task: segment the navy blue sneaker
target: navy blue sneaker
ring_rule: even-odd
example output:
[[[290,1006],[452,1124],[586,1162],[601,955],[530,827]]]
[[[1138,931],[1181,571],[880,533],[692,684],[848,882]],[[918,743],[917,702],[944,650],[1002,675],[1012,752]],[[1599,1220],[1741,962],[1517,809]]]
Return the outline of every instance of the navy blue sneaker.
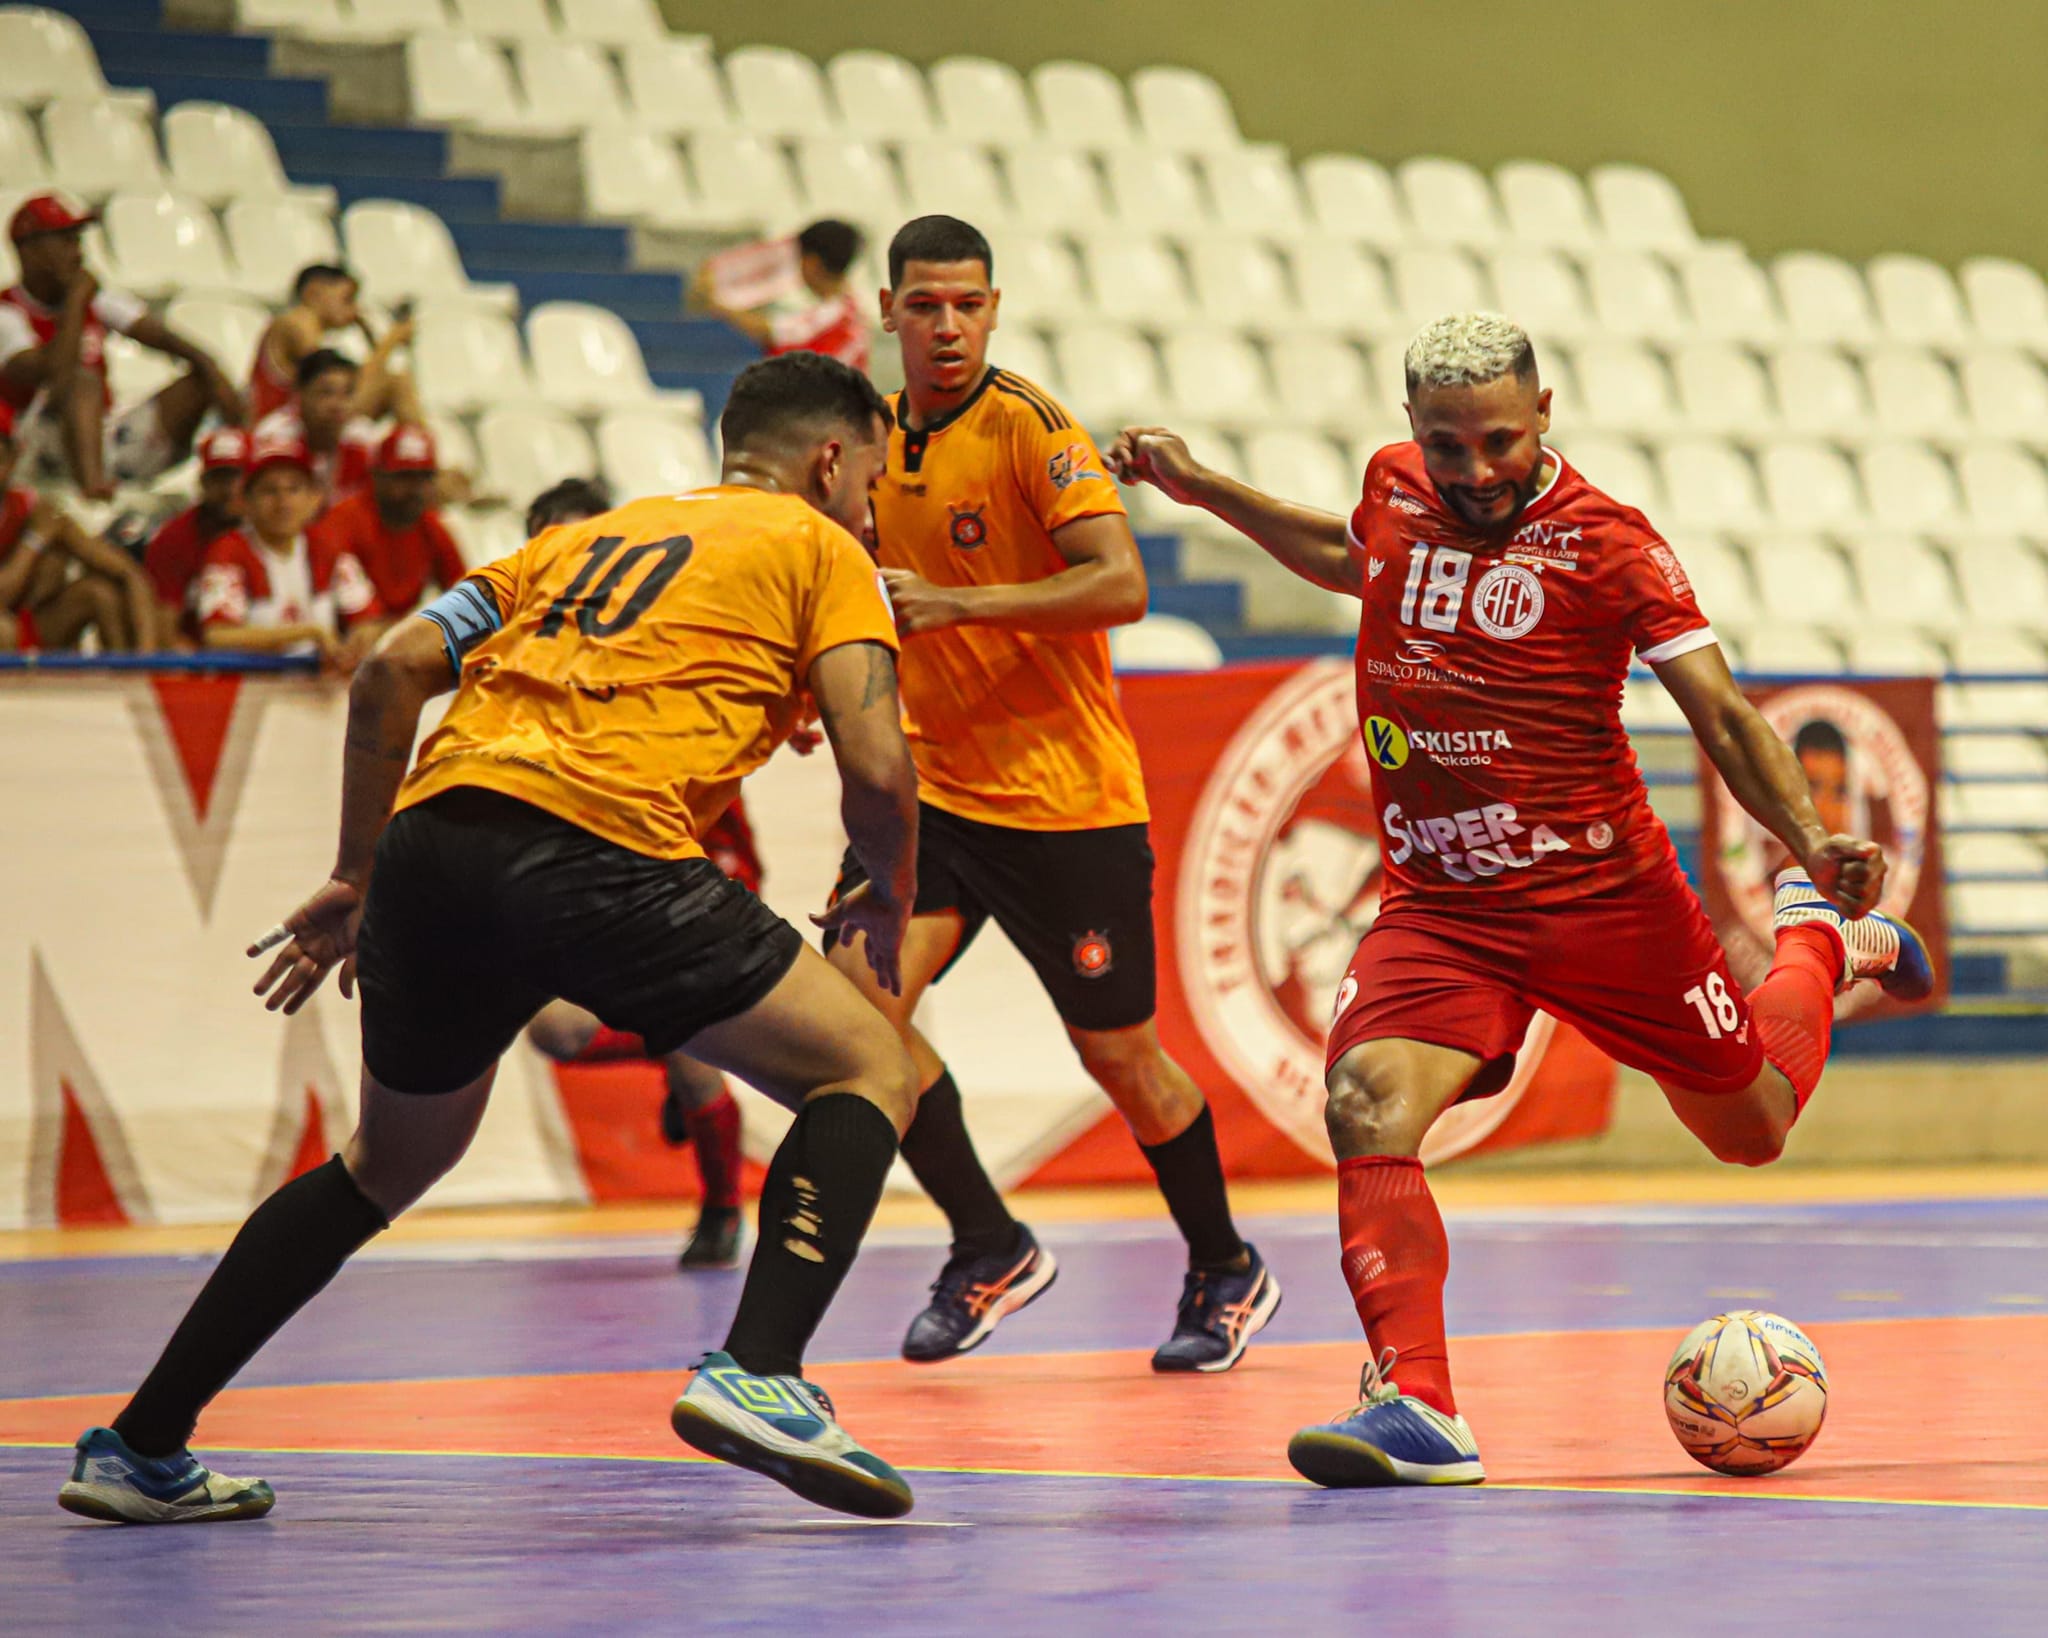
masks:
[[[912,1493],[905,1479],[888,1463],[857,1444],[836,1421],[831,1401],[820,1387],[793,1376],[762,1376],[747,1371],[722,1350],[697,1360],[695,1376],[672,1410],[672,1428],[683,1441],[703,1453],[772,1478],[814,1504],[866,1518],[896,1518],[912,1510]]]
[[[1836,991],[1842,993],[1859,981],[1876,981],[1887,996],[1909,1003],[1927,998],[1936,986],[1931,956],[1919,934],[1905,921],[1876,910],[1854,920],[1846,918],[1818,892],[1806,872],[1795,867],[1780,872],[1775,879],[1773,906],[1774,929],[1780,930],[1797,925],[1819,925],[1833,932],[1844,948],[1843,968]]]
[[[263,1517],[276,1502],[272,1487],[264,1481],[234,1479],[209,1471],[185,1449],[162,1459],[140,1456],[110,1428],[94,1427],[78,1438],[72,1476],[59,1490],[59,1506],[78,1515],[113,1522],[148,1523],[200,1522]]]
[[[1158,1372],[1221,1372],[1229,1370],[1243,1355],[1252,1336],[1265,1327],[1281,1304],[1281,1286],[1248,1241],[1249,1266],[1241,1271],[1190,1270],[1185,1277],[1174,1333],[1154,1353],[1151,1367]]]
[[[902,1346],[903,1357],[914,1362],[935,1362],[959,1356],[983,1344],[1002,1319],[1030,1304],[1055,1282],[1058,1272],[1055,1257],[1041,1248],[1027,1226],[1019,1224],[1017,1243],[1007,1252],[990,1256],[952,1256],[931,1288],[932,1303],[911,1322]]]
[[[1392,1349],[1376,1364],[1369,1359],[1362,1371],[1359,1403],[1353,1411],[1331,1422],[1302,1429],[1289,1441],[1289,1462],[1307,1479],[1328,1488],[1476,1484],[1486,1477],[1470,1430],[1462,1416],[1447,1416],[1425,1402],[1402,1393],[1384,1374],[1394,1365]]]

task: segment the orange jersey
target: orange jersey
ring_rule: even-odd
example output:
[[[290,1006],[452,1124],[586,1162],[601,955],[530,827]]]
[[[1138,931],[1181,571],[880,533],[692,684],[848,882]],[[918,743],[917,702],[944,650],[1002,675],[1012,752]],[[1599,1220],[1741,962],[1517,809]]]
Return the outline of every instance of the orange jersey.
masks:
[[[913,637],[904,646],[900,668],[908,734],[925,802],[962,817],[1017,829],[1078,830],[1144,822],[1148,817],[1141,766],[1116,693],[1105,632],[1027,633],[982,626],[959,626]],[[880,562],[911,570],[935,585],[1017,584],[1047,578],[1069,567],[1051,540],[1053,530],[1083,517],[1124,514],[1121,498],[1088,434],[1039,388],[1005,371],[991,370],[960,408],[923,430],[909,431],[899,393],[887,469],[872,495]]]
[[[739,780],[765,762],[796,725],[813,661],[833,647],[864,641],[897,647],[893,620],[874,567],[858,540],[797,497],[733,486],[640,500],[591,519],[547,530],[517,553],[470,575],[494,600],[503,624],[467,654],[455,700],[400,791],[401,809],[456,786],[479,786],[518,798],[640,854],[677,859],[704,855],[703,838],[732,800]]]

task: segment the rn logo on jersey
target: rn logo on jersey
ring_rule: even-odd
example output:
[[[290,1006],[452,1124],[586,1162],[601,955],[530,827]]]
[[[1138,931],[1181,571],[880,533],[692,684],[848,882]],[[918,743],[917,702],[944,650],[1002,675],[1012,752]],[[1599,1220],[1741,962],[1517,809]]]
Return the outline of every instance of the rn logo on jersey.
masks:
[[[1399,725],[1384,717],[1375,715],[1368,718],[1365,727],[1365,743],[1374,761],[1383,768],[1395,771],[1406,764],[1409,754],[1409,742],[1407,736]]]
[[[1098,978],[1110,972],[1113,966],[1113,952],[1105,934],[1090,930],[1076,940],[1073,952],[1073,962],[1076,973],[1085,978]]]
[[[1503,641],[1518,640],[1534,629],[1542,617],[1545,601],[1541,581],[1529,568],[1503,563],[1488,570],[1475,584],[1473,594],[1473,617],[1483,633]]]
[[[948,506],[950,517],[950,537],[953,545],[960,550],[975,550],[986,544],[987,528],[981,514],[985,507],[985,502],[983,506],[959,507]]]

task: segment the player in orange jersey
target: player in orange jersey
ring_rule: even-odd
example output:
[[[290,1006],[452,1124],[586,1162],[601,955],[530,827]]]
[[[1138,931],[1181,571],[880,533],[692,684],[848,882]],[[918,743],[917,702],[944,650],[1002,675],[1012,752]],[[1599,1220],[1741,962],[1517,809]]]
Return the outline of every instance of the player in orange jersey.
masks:
[[[893,621],[861,542],[869,487],[884,461],[884,404],[864,376],[822,355],[794,354],[743,371],[723,412],[724,481],[704,490],[647,499],[544,533],[392,629],[359,670],[351,689],[338,857],[330,880],[250,955],[283,945],[255,987],[273,1009],[298,1010],[336,964],[362,987],[362,1118],[344,1153],[275,1192],[245,1224],[115,1427],[85,1433],[61,1504],[89,1516],[144,1522],[259,1517],[274,1504],[268,1484],[213,1475],[185,1447],[202,1408],[351,1255],[459,1160],[484,1113],[498,1058],[541,1004],[564,995],[663,1053],[680,1046],[787,1103],[797,1116],[764,1181],[759,1242],[723,1349],[705,1357],[671,1417],[679,1436],[704,1452],[767,1473],[814,1502],[867,1516],[896,1516],[912,1504],[903,1478],[838,1428],[829,1400],[800,1376],[803,1351],[858,1249],[915,1103],[915,1071],[895,1034],[797,933],[706,859],[700,839],[739,779],[765,761],[796,725],[806,691],[815,698],[842,775],[844,821],[873,884],[819,920],[860,944],[877,985],[893,991],[914,889],[917,800],[895,684]],[[454,702],[406,775],[423,705],[454,684]]]
[[[1146,580],[1118,491],[1088,434],[1038,386],[986,362],[999,304],[987,241],[965,221],[930,215],[903,226],[891,243],[883,326],[900,340],[906,385],[895,398],[888,466],[873,495],[877,546],[904,637],[903,694],[920,779],[922,863],[900,994],[866,987],[909,1044],[918,1067],[922,1102],[902,1146],[906,1163],[950,1219],[953,1252],[902,1346],[906,1358],[932,1362],[968,1351],[1053,1282],[1056,1262],[1006,1208],[970,1143],[954,1078],[910,1020],[920,997],[992,919],[1032,964],[1082,1061],[1131,1126],[1189,1248],[1189,1265],[1173,1334],[1152,1357],[1157,1371],[1227,1371],[1280,1304],[1280,1286],[1232,1224],[1212,1120],[1201,1091],[1163,1051],[1157,1034],[1151,855],[1142,769],[1111,678],[1106,629],[1143,616]],[[833,960],[859,982],[859,955],[839,949]],[[859,860],[849,854],[842,886],[863,880]]]

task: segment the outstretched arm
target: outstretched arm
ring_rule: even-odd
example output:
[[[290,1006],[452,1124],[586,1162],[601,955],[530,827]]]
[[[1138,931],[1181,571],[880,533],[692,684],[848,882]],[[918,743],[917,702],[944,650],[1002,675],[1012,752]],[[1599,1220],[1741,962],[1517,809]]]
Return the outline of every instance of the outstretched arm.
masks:
[[[1078,518],[1053,530],[1051,540],[1068,567],[1037,581],[979,586],[937,586],[904,569],[882,568],[902,634],[910,636],[955,625],[982,625],[1027,632],[1097,631],[1142,619],[1147,605],[1147,586],[1141,558],[1126,519],[1120,512]]]
[[[139,343],[190,365],[205,384],[212,403],[228,425],[241,425],[244,418],[244,406],[239,390],[205,349],[153,317],[144,316],[129,328],[128,335]]]
[[[1105,454],[1111,469],[1126,483],[1149,482],[1177,503],[1204,509],[1256,543],[1284,567],[1314,584],[1355,597],[1362,593],[1357,560],[1349,545],[1346,520],[1338,515],[1271,496],[1201,465],[1179,436],[1162,427],[1125,428]]]
[[[1870,840],[1827,833],[1813,804],[1806,776],[1796,756],[1741,692],[1718,645],[1709,645],[1655,665],[1654,670],[1683,710],[1700,744],[1741,806],[1786,846],[1820,891],[1849,917],[1859,917],[1876,906],[1882,891],[1887,866],[1880,847]]]

